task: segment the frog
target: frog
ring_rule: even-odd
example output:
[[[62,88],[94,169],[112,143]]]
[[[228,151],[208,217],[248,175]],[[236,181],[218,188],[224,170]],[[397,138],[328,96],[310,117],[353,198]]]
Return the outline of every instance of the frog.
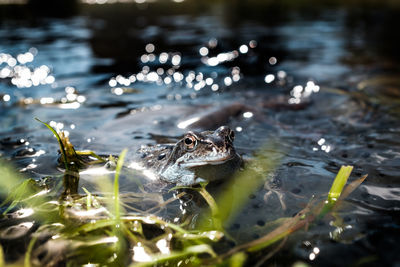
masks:
[[[235,132],[226,126],[222,126],[213,131],[204,131],[200,132],[190,131],[186,132],[175,144],[159,144],[151,146],[142,146],[138,151],[140,158],[139,164],[152,179],[157,179],[169,183],[173,183],[179,186],[192,186],[200,183],[221,180],[233,175],[240,167],[242,161],[233,144],[235,137]]]

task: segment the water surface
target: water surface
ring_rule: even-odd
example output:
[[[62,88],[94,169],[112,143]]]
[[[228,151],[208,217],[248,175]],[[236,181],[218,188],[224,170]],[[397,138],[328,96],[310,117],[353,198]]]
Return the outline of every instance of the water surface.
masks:
[[[281,159],[273,180],[286,205],[284,210],[277,194],[270,193],[271,185],[267,184],[249,196],[249,202],[233,223],[230,230],[240,243],[262,236],[265,223],[283,216],[291,216],[303,208],[313,196],[321,197],[327,192],[341,165],[354,165],[352,180],[368,173],[368,178],[350,198],[339,213],[346,226],[336,240],[332,242],[332,236],[338,229],[330,224],[329,219],[295,236],[275,258],[277,265],[290,264],[299,260],[320,266],[357,264],[368,258],[371,265],[385,264],[394,266],[400,262],[399,256],[393,253],[400,238],[398,215],[399,204],[400,142],[399,106],[400,102],[398,56],[399,35],[395,30],[399,10],[390,7],[369,8],[343,6],[304,8],[241,2],[222,1],[214,4],[201,4],[190,1],[179,3],[160,3],[95,5],[79,4],[76,10],[62,18],[39,16],[22,6],[0,19],[0,108],[0,156],[15,164],[26,176],[36,178],[57,174],[58,145],[47,129],[35,121],[34,117],[50,122],[52,126],[67,131],[73,144],[80,150],[93,150],[98,153],[118,155],[123,148],[129,148],[128,157],[132,157],[141,145],[175,140],[189,128],[187,120],[239,106],[237,111],[195,128],[212,131],[219,124],[226,124],[237,131],[235,142],[238,152],[248,160],[269,140],[278,138]],[[129,180],[122,190],[129,191]]]

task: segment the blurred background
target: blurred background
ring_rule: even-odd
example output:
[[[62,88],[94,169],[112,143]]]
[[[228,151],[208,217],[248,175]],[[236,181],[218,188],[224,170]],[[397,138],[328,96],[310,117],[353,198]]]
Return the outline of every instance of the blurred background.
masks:
[[[400,78],[399,74],[400,46],[400,2],[393,0],[366,1],[260,0],[135,0],[68,0],[0,0],[0,157],[14,163],[20,171],[35,179],[57,173],[57,144],[47,130],[32,118],[37,117],[68,133],[72,141],[80,150],[89,149],[105,154],[117,154],[127,146],[131,157],[140,145],[174,141],[188,129],[211,130],[225,123],[237,132],[236,148],[242,156],[249,158],[269,139],[278,136],[284,158],[276,173],[276,183],[286,194],[286,210],[276,210],[280,205],[279,198],[265,196],[271,189],[266,185],[252,195],[249,203],[231,230],[244,241],[259,237],[265,222],[284,216],[291,216],[304,206],[312,196],[325,194],[340,166],[346,164],[356,166],[351,179],[369,173],[368,179],[352,197],[341,215],[347,227],[340,230],[326,222],[301,235],[287,246],[276,258],[277,265],[289,264],[300,260],[323,266],[378,264],[394,266],[400,262],[395,250],[399,241],[400,171]],[[247,231],[251,225],[256,227],[254,231]],[[319,253],[314,253],[313,247],[319,247]]]

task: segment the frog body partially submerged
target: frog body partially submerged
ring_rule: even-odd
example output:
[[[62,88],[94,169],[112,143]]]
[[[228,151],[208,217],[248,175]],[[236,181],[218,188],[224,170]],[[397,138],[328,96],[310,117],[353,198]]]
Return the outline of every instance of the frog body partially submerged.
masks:
[[[190,186],[205,181],[211,181],[225,178],[233,174],[239,168],[241,160],[240,156],[237,154],[233,145],[234,135],[234,131],[225,126],[223,126],[214,131],[194,132],[188,132],[175,144],[159,144],[155,146],[142,147],[138,152],[141,153],[141,166],[148,171],[150,171],[161,180],[179,185]]]

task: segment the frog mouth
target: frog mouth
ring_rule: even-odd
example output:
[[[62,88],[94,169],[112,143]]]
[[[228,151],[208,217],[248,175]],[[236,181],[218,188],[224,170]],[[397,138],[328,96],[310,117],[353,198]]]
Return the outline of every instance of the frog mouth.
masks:
[[[229,154],[227,156],[214,159],[211,159],[207,160],[207,159],[200,161],[195,161],[183,163],[182,166],[189,168],[202,166],[209,165],[218,165],[223,164],[234,158],[234,155]]]

